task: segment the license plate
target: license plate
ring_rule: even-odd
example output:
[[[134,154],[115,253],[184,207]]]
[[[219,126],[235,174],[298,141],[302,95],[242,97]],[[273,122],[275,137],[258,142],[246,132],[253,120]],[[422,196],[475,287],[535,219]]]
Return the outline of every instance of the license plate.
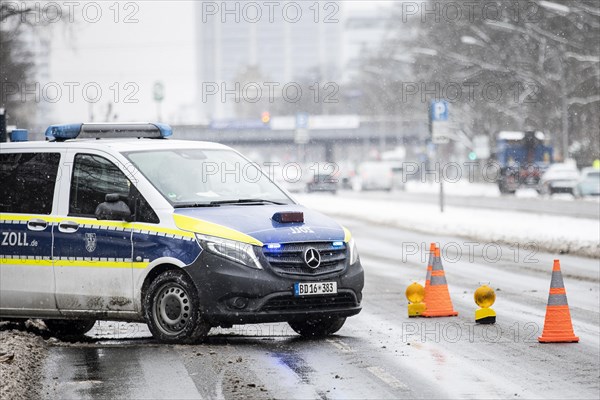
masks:
[[[316,282],[312,283],[294,283],[294,295],[298,297],[303,296],[313,295],[332,294],[337,294],[337,282]]]

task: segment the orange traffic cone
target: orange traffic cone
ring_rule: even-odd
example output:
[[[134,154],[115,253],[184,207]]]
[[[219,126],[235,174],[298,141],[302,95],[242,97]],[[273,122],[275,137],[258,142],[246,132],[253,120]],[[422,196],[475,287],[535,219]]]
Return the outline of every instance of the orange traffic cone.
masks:
[[[435,243],[431,243],[430,245],[429,256],[427,266],[427,270],[425,282],[425,290],[426,288],[426,291],[430,284],[431,274],[434,257],[435,256],[434,254],[436,247]]]
[[[569,307],[567,302],[567,298],[561,271],[559,260],[554,260],[551,282],[543,332],[538,341],[542,343],[571,342],[578,342],[579,338],[575,336],[572,325]]]
[[[426,288],[424,301],[426,305],[426,310],[421,316],[429,317],[457,316],[458,312],[454,311],[447,284],[440,255],[440,249],[436,247],[434,251],[434,257],[432,265],[431,277],[429,286]]]

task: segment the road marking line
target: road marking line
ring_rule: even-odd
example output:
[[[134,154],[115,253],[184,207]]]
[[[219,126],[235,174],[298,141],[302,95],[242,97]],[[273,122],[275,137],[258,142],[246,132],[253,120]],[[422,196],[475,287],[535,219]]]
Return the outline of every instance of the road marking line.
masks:
[[[344,352],[354,352],[354,349],[353,349],[347,344],[340,340],[326,339],[326,341],[330,343],[338,349]]]
[[[222,400],[226,399],[225,398],[223,392],[223,380],[225,372],[224,368],[218,375],[215,389],[215,393],[217,397],[217,399]]]
[[[404,389],[408,390],[408,387],[382,368],[373,366],[367,368],[368,371],[387,384],[392,387],[398,389]]]

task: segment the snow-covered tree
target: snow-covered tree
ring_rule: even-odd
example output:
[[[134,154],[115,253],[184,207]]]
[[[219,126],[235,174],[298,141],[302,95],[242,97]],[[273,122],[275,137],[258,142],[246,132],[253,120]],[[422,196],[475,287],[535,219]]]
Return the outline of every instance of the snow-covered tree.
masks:
[[[485,0],[431,1],[423,3],[399,2],[389,17],[393,22],[388,41],[382,45],[380,56],[366,61],[363,69],[364,85],[378,85],[387,110],[426,119],[427,102],[437,95],[451,101],[453,120],[468,132],[493,135],[500,130],[535,129],[547,132],[559,152],[567,145],[580,144],[578,154],[571,154],[586,164],[599,157],[600,137],[600,2],[592,0],[523,0],[513,1]],[[419,95],[407,97],[402,91],[410,82],[419,84]]]

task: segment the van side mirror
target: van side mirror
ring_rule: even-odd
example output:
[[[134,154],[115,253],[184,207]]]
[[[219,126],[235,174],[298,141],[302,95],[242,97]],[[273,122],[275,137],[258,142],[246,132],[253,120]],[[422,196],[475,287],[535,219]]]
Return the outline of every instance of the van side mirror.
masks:
[[[95,215],[98,220],[132,221],[132,213],[128,205],[123,200],[123,195],[113,193],[105,195],[105,202],[99,204],[95,211]]]

